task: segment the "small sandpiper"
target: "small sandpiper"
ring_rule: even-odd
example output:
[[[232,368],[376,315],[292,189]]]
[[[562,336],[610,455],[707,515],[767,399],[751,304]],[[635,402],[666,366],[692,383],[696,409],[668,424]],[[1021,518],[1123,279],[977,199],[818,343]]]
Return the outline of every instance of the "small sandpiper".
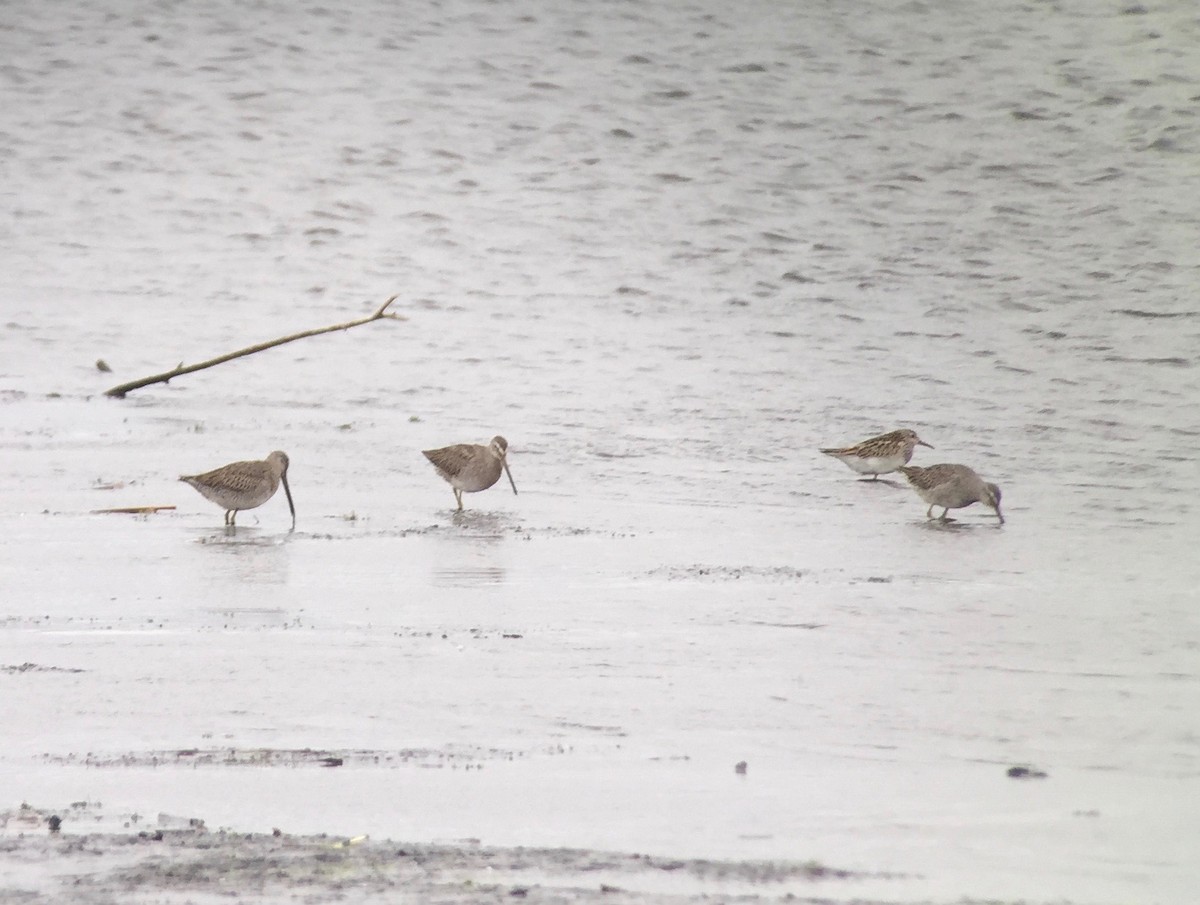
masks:
[[[207,499],[225,509],[225,525],[234,527],[237,511],[260,507],[273,496],[282,482],[292,516],[292,527],[295,528],[295,510],[287,478],[289,458],[283,451],[273,451],[263,460],[235,462],[200,475],[181,476],[180,480],[192,486]]]
[[[487,446],[472,444],[459,444],[422,452],[435,467],[438,474],[452,486],[459,512],[463,509],[462,492],[478,492],[492,487],[498,480],[502,471],[507,475],[515,496],[517,490],[506,460],[508,444],[504,437],[495,435]]]
[[[907,429],[900,429],[861,442],[853,446],[842,448],[822,448],[819,452],[832,456],[860,474],[871,474],[874,481],[880,475],[896,471],[911,460],[916,444],[933,449],[932,445],[920,439],[914,431]]]
[[[984,503],[995,511],[1001,525],[1005,522],[1000,509],[1001,491],[997,484],[985,482],[972,468],[958,464],[937,464],[929,467],[907,466],[899,469],[922,499],[929,504],[926,518],[933,519],[933,507],[938,506],[944,508],[939,520],[948,521],[948,509],[966,507],[978,502]]]

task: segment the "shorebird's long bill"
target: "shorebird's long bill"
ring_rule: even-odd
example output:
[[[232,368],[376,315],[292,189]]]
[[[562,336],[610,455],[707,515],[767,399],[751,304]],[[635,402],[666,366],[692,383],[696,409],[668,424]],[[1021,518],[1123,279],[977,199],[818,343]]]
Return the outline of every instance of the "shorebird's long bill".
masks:
[[[292,497],[286,475],[285,473],[282,477],[282,483],[284,488],[292,518],[292,527],[295,527],[296,516]]]
[[[994,508],[997,516],[999,520],[999,524],[1004,524],[1005,520],[1001,512],[998,503]]]
[[[932,445],[922,440],[918,439],[917,441],[917,445],[921,445],[932,449],[936,448]]]
[[[514,495],[517,495],[517,489],[509,468],[506,461],[503,461],[503,467],[513,489]]]

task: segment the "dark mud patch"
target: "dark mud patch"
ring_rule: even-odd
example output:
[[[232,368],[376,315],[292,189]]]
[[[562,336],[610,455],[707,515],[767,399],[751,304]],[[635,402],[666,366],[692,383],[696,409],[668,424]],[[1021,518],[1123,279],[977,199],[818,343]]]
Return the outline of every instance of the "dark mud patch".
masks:
[[[761,582],[792,582],[802,580],[807,574],[807,570],[786,566],[765,567],[753,566],[720,566],[696,564],[688,566],[665,566],[651,570],[648,574],[651,578],[665,579],[669,581],[690,581],[725,582],[743,580]]]
[[[25,673],[81,673],[85,671],[84,669],[42,665],[29,662],[16,665],[8,665],[0,666],[0,673],[14,674]]]
[[[386,750],[356,749],[292,749],[215,747],[114,753],[46,754],[42,756],[43,762],[59,765],[104,768],[186,767],[260,767],[293,768],[316,767],[326,768],[343,767],[397,768],[414,766],[426,768],[481,769],[486,761],[512,761],[525,757],[527,752],[494,748],[408,749]],[[562,754],[566,749],[552,744],[537,754]]]
[[[549,538],[596,537],[611,539],[632,538],[637,536],[635,532],[598,529],[588,527],[563,525],[553,526],[530,526],[494,513],[478,513],[469,511],[462,513],[455,513],[447,517],[447,522],[415,527],[394,528],[377,530],[358,530],[351,533],[340,534],[315,532],[296,532],[295,537],[313,540],[359,540],[365,538],[457,538],[498,541],[507,538],[527,540]],[[366,519],[351,519],[341,516],[330,517],[357,524],[366,523]],[[218,542],[220,538],[213,538],[208,542]]]
[[[772,622],[756,620],[750,620],[744,624],[761,626],[771,628],[814,630],[826,628],[827,624],[823,623],[805,622],[791,623],[793,622]]]
[[[883,877],[808,862],[687,859],[581,849],[495,848],[469,841],[461,844],[402,843],[321,835],[297,836],[276,829],[269,835],[206,830],[202,821],[163,817],[155,827],[132,815],[113,815],[110,824],[138,829],[95,831],[100,805],[66,809],[65,813],[23,805],[19,810],[0,813],[0,825],[9,827],[0,840],[0,900],[38,905],[68,901],[82,905],[136,901],[173,905],[253,897],[256,903],[355,901],[478,903],[523,901],[541,903],[693,903],[734,900],[744,903],[787,901],[832,903],[843,882]],[[61,830],[51,833],[48,825],[61,814]]]

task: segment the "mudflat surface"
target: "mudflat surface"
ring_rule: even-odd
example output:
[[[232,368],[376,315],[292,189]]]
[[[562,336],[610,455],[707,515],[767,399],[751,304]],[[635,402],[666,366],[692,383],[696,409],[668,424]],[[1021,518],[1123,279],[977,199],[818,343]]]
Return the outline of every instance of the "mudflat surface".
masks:
[[[737,4],[364,3],[342,8],[224,2],[141,6],[90,0],[4,7],[0,327],[0,809],[62,815],[63,827],[5,833],[0,896],[55,898],[69,873],[109,889],[131,862],[164,901],[203,900],[213,852],[254,863],[368,836],[339,854],[366,891],[372,871],[413,884],[398,850],[433,852],[454,886],[457,859],[570,850],[499,885],[598,890],[580,858],[613,859],[621,895],[715,895],[705,863],[725,864],[743,893],[889,902],[970,900],[1191,905],[1200,886],[1200,657],[1195,446],[1200,439],[1200,318],[1195,314],[1200,30],[1193,4]],[[1003,488],[1006,524],[973,506],[942,525],[895,476],[866,482],[818,451],[906,425],[923,436],[914,463],[964,462]],[[296,530],[281,495],[223,530],[220,512],[176,478],[276,450],[290,454]],[[469,497],[461,514],[420,450],[505,435],[515,481]],[[368,315],[392,294],[403,317],[295,343],[113,399],[110,386],[286,334]],[[296,865],[270,896],[303,898],[312,876]],[[177,834],[148,840],[122,817],[88,824],[97,808]],[[160,813],[204,820],[207,832],[157,824]],[[199,885],[171,887],[171,864],[195,867]],[[663,872],[633,854],[691,865]],[[174,505],[144,516],[102,510]]]
[[[251,834],[207,830],[202,820],[159,816],[151,821],[137,814],[111,815],[94,805],[78,802],[65,814],[77,830],[89,824],[91,832],[69,835],[44,831],[51,815],[28,807],[0,814],[0,848],[5,902],[51,903],[65,900],[93,905],[112,902],[191,903],[240,899],[275,903],[343,900],[405,902],[622,902],[681,903],[711,901],[714,895],[743,902],[823,901],[828,887],[847,889],[868,877],[816,863],[687,859],[573,849],[485,847],[476,840],[449,845],[378,842],[365,837],[297,836],[285,833]]]

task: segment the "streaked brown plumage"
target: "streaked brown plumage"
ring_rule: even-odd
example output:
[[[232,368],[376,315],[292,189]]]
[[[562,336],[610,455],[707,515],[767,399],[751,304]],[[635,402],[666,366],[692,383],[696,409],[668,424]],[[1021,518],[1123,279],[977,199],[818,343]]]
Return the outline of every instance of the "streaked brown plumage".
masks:
[[[925,468],[914,466],[903,467],[899,469],[923,500],[928,503],[927,518],[933,518],[932,511],[935,506],[941,506],[944,510],[939,519],[946,521],[950,508],[962,508],[980,502],[993,508],[1001,524],[1005,522],[1000,509],[1001,491],[996,484],[986,482],[972,469],[964,465],[942,463]]]
[[[503,436],[495,436],[487,446],[472,444],[459,444],[422,452],[435,467],[438,474],[452,486],[458,509],[463,510],[462,492],[478,492],[489,488],[497,482],[502,471],[507,474],[514,493],[518,493],[506,460],[508,444]]]
[[[861,442],[852,446],[841,448],[822,448],[820,452],[837,458],[853,470],[861,474],[871,474],[874,481],[879,475],[894,472],[911,460],[916,444],[934,448],[919,438],[913,430],[900,429]]]
[[[282,481],[292,517],[292,526],[295,527],[295,510],[287,478],[289,459],[283,451],[274,451],[264,460],[242,461],[229,464],[200,475],[181,476],[180,480],[192,486],[207,499],[225,509],[225,524],[233,527],[238,511],[255,508],[262,505],[274,495]]]

